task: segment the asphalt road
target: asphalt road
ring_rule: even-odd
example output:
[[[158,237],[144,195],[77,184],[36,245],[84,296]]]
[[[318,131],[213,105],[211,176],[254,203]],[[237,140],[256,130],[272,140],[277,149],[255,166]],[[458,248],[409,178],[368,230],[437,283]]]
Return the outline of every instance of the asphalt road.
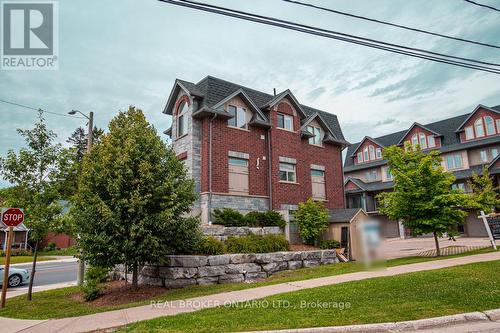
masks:
[[[37,263],[35,276],[34,281],[34,286],[41,286],[59,283],[72,282],[76,281],[78,265],[77,262],[58,262],[54,263],[49,261],[45,262],[41,262]],[[27,264],[19,265],[14,266],[17,268],[22,268],[27,269],[31,274],[31,263]],[[27,284],[19,287],[27,286]]]

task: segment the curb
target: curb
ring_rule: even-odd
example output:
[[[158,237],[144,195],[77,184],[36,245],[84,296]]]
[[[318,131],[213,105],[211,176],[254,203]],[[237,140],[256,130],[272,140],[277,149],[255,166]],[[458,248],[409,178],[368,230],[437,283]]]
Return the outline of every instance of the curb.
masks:
[[[37,261],[37,267],[40,265],[48,264],[49,263],[54,264],[61,263],[76,262],[79,260],[76,258],[68,258],[66,259],[60,259],[41,261]],[[12,267],[28,265],[32,264],[32,262],[24,262],[26,263],[22,263],[10,264],[10,267]],[[0,265],[1,266],[3,267],[5,265]]]
[[[340,326],[292,329],[243,332],[241,333],[321,333],[362,332],[404,332],[440,328],[445,326],[481,322],[488,322],[500,320],[500,309],[479,312],[474,312],[454,315],[430,318],[410,321],[393,322],[374,324]]]

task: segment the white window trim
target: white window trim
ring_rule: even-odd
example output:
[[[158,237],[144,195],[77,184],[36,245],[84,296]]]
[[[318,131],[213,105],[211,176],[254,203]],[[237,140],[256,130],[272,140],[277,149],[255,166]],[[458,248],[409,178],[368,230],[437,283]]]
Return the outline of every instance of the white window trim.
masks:
[[[463,157],[461,153],[456,153],[454,154],[450,154],[446,156],[445,165],[446,163],[446,169],[449,170],[455,170],[462,169],[464,165],[464,162]],[[460,156],[461,164],[460,166],[455,165],[456,161],[455,157],[457,156]],[[453,167],[450,168],[448,164],[448,157],[452,157],[453,163]]]
[[[313,130],[312,134],[314,134],[314,136],[308,140],[309,144],[312,145],[322,147],[321,139],[321,135],[322,133],[321,128],[316,126],[310,125],[307,126],[309,133],[309,128],[312,128]],[[318,143],[314,143],[314,138],[315,140],[316,136],[315,130],[319,130],[319,141]],[[311,140],[313,140],[312,144],[311,141]]]
[[[426,149],[427,147],[427,139],[425,133],[421,132],[419,132],[418,136],[418,140],[419,144],[422,149]]]
[[[369,148],[369,152],[370,160],[375,160],[376,157],[375,153],[375,149],[373,145],[370,145]]]
[[[494,119],[490,116],[485,116],[484,119],[485,128],[485,132],[487,136],[490,136],[495,134],[495,123]],[[492,130],[490,133],[488,130],[488,124],[487,119],[491,121]]]
[[[283,126],[285,126],[285,127],[280,127],[278,124],[278,120],[277,118],[276,128],[287,131],[294,132],[294,121],[293,116],[287,114],[281,113],[277,113],[278,116],[283,116]],[[286,128],[286,121],[287,118],[289,118],[291,122],[291,127],[290,129]]]
[[[436,144],[435,139],[433,135],[429,135],[428,137],[427,135],[428,148],[432,148],[436,147]],[[432,141],[432,145],[431,143]]]
[[[382,159],[382,149],[380,148],[376,148],[376,159]]]
[[[363,152],[358,152],[357,155],[357,161],[358,163],[362,163],[363,161]]]
[[[279,176],[279,182],[286,183],[296,184],[297,182],[297,175],[296,164],[284,162],[279,162],[279,169],[278,167],[279,173],[284,172],[287,174],[287,180],[282,180]],[[292,166],[293,166],[293,171],[287,170],[281,170],[281,166],[282,164],[286,164]],[[289,181],[288,178],[289,180],[288,174],[293,172],[295,181]]]
[[[189,109],[189,105],[187,101],[182,101],[177,110],[177,112],[181,112],[176,115],[176,140],[181,138],[187,135],[188,133],[188,125],[187,121],[188,121],[186,114],[188,113],[188,110],[184,110],[184,104],[185,106],[186,104]],[[186,131],[180,135],[180,131],[181,127],[179,125],[181,117],[183,118],[183,129]]]
[[[365,161],[369,161],[369,158],[368,147],[365,147],[363,151],[363,160]]]
[[[465,132],[465,139],[468,140],[474,139],[475,135],[474,128],[473,126],[467,126],[467,128],[466,126],[464,130]],[[469,133],[470,135],[467,134],[469,129],[470,132]]]
[[[484,137],[485,135],[485,130],[483,120],[483,118],[478,118],[474,123],[475,138],[476,137]],[[480,128],[482,129],[482,131],[481,135],[479,135],[477,129]]]
[[[229,107],[233,107],[236,109],[234,117],[228,120],[227,125],[227,126],[231,128],[236,129],[247,131],[249,131],[248,126],[247,117],[246,112],[248,111],[246,108],[234,105],[229,105],[228,108],[229,110]],[[244,127],[239,127],[237,126],[238,122],[238,111],[239,109],[244,111],[245,115],[245,122]],[[237,125],[230,125],[229,122],[231,119],[235,119],[235,124]]]

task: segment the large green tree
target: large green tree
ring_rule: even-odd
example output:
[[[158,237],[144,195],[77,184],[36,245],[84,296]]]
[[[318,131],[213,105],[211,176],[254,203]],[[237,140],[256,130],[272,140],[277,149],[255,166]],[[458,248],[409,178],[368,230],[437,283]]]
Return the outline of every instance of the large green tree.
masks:
[[[414,234],[418,235],[432,233],[435,240],[437,255],[440,256],[439,238],[445,233],[453,235],[458,224],[462,223],[467,214],[463,209],[469,206],[470,200],[468,196],[460,191],[451,188],[455,180],[454,175],[445,171],[441,165],[440,153],[435,151],[427,153],[422,152],[419,146],[414,147],[407,145],[404,149],[394,146],[384,149],[383,156],[388,162],[395,184],[393,192],[380,193],[377,197],[379,204],[379,211],[394,220],[401,220],[405,226],[411,229]]]
[[[196,197],[194,190],[194,182],[188,178],[184,164],[176,158],[174,151],[161,140],[153,126],[148,123],[140,110],[130,107],[127,112],[121,112],[110,122],[109,133],[104,136],[101,143],[93,148],[90,154],[84,157],[73,212],[77,222],[78,243],[83,251],[83,259],[93,265],[107,267],[123,263],[132,267],[132,283],[135,288],[138,283],[138,266],[148,262],[158,262],[163,256],[176,250],[188,252],[189,248],[179,249],[182,244],[173,249],[173,244],[179,244],[179,237],[187,240],[198,236],[198,224],[194,221],[183,217],[189,210]]]
[[[29,236],[31,241],[34,245],[33,263],[28,292],[28,300],[32,299],[32,288],[36,270],[36,264],[39,245],[49,231],[54,229],[60,219],[62,210],[59,202],[60,198],[57,185],[58,159],[61,148],[60,144],[53,143],[56,137],[55,133],[48,129],[41,112],[39,118],[33,129],[23,130],[18,128],[18,133],[24,138],[26,146],[17,153],[10,149],[5,157],[0,157],[0,172],[4,178],[10,182],[13,186],[3,191],[4,205],[20,207],[24,209],[26,226],[30,229]]]

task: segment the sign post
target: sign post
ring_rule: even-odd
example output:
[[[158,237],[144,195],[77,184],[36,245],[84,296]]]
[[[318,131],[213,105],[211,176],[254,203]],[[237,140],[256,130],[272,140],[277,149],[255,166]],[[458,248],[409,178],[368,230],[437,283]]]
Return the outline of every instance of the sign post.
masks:
[[[8,226],[8,237],[7,241],[5,262],[4,271],[4,275],[2,285],[1,299],[0,308],[4,308],[6,301],[6,294],[8,286],[10,260],[12,243],[14,236],[14,227],[24,222],[24,213],[21,209],[15,208],[8,208],[2,212],[1,217],[2,223]]]
[[[482,219],[489,238],[493,248],[497,250],[495,239],[500,239],[500,214],[495,214],[485,215],[484,211],[480,211],[481,215],[477,217]]]

